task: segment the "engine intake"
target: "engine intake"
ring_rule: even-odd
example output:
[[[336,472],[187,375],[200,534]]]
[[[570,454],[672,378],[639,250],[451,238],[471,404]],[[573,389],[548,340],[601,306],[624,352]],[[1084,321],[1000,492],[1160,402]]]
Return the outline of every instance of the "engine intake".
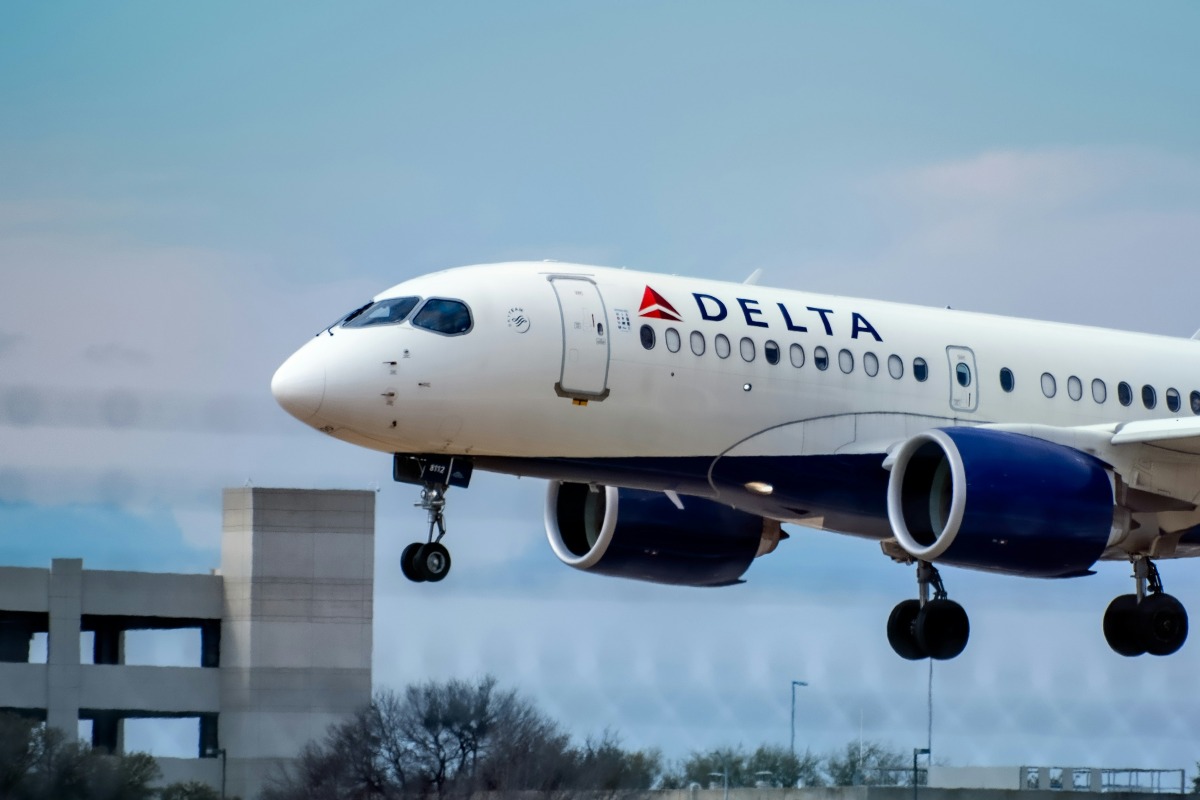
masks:
[[[887,503],[889,523],[899,544],[914,558],[990,571],[1039,577],[1065,577],[1085,574],[1102,553],[1112,532],[1115,506],[1112,481],[1104,464],[1090,455],[1071,448],[1019,434],[976,428],[955,428],[926,431],[904,442],[893,455]]]
[[[548,538],[557,557],[570,567],[600,574],[666,584],[693,586],[719,586],[737,583],[755,557],[772,551],[783,535],[778,522],[742,512],[719,503],[695,497],[681,497],[682,510],[664,493],[551,481],[547,496],[545,521]]]

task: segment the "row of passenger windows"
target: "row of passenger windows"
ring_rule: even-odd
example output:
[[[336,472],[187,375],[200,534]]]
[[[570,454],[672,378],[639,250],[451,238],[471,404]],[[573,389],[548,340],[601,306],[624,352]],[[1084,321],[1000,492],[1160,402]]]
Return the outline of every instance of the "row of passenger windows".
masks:
[[[773,365],[780,364],[783,350],[777,342],[768,339],[762,346],[764,360]],[[744,336],[739,342],[739,354],[744,361],[753,362],[757,355],[757,345],[753,339]],[[682,350],[682,337],[677,329],[670,327],[663,333],[665,347],[672,353]],[[713,350],[720,359],[731,356],[732,346],[728,337],[718,333],[713,339]],[[838,368],[846,375],[855,369],[855,356],[849,350],[841,349],[837,355]],[[697,357],[705,354],[707,346],[704,334],[693,330],[689,336],[689,347]],[[1041,375],[1041,390],[1047,398],[1054,398],[1058,391],[1056,377],[1047,371]],[[1109,389],[1104,381],[1097,378],[1091,382],[1092,399],[1098,404],[1106,403]],[[875,377],[880,369],[879,357],[868,351],[862,356],[862,367],[868,376]],[[805,349],[794,342],[788,348],[788,359],[795,368],[803,367],[806,359]],[[827,370],[832,359],[824,346],[813,348],[813,364],[821,371]],[[893,353],[887,359],[888,374],[896,380],[904,376],[904,361]],[[1134,399],[1134,389],[1122,380],[1117,387],[1118,402],[1123,406],[1132,406]],[[1148,384],[1141,387],[1141,400],[1146,409],[1154,409],[1158,402],[1157,390]],[[1165,404],[1169,411],[1178,412],[1182,406],[1181,394],[1176,388],[1168,388],[1165,393]],[[1068,376],[1067,393],[1072,400],[1082,400],[1084,383],[1076,376]],[[643,325],[640,330],[641,345],[649,351],[658,343],[655,331],[650,325]],[[971,369],[965,362],[955,365],[955,379],[963,387],[970,386],[972,380]],[[1012,370],[1006,367],[1000,370],[999,379],[1002,390],[1007,393],[1014,392],[1016,381]],[[913,376],[922,383],[928,379],[929,372],[926,360],[917,356],[912,363]],[[1200,416],[1200,391],[1191,391],[1189,399],[1192,413]]]
[[[778,365],[782,359],[782,349],[776,341],[768,340],[762,344],[763,357],[770,365]],[[744,336],[738,343],[739,356],[746,362],[753,362],[757,356],[757,346],[754,340]],[[681,332],[674,328],[667,328],[663,335],[664,344],[671,353],[679,352],[682,348]],[[724,359],[731,355],[732,345],[729,338],[723,334],[717,334],[713,339],[713,350],[719,358]],[[704,355],[708,346],[704,334],[698,331],[692,331],[689,336],[689,347],[696,356]],[[837,365],[843,373],[849,374],[855,369],[855,356],[849,350],[843,349],[837,353]],[[880,359],[874,352],[865,352],[862,359],[863,370],[872,378],[880,372]],[[905,368],[904,361],[896,354],[887,357],[887,373],[896,380],[903,377]],[[806,352],[801,345],[794,343],[788,347],[788,358],[793,367],[802,368],[806,361]],[[831,362],[830,354],[824,346],[813,348],[813,364],[821,371],[827,370]],[[648,325],[643,325],[640,330],[640,339],[643,347],[649,351],[656,346],[657,338],[654,329]],[[927,381],[929,373],[928,363],[919,357],[912,361],[913,376],[919,381]]]
[[[1098,404],[1104,404],[1108,398],[1108,390],[1106,382],[1098,378],[1091,380],[1090,390],[1093,400]],[[1154,409],[1158,404],[1158,392],[1154,386],[1147,384],[1140,388],[1140,399],[1146,409]],[[1122,381],[1117,384],[1117,399],[1120,404],[1127,407],[1133,404],[1135,395],[1133,387],[1129,383]],[[1058,391],[1057,380],[1053,374],[1046,372],[1041,375],[1040,383],[1043,394],[1048,398],[1054,398]],[[1164,393],[1166,408],[1172,412],[1179,412],[1182,407],[1181,393],[1176,388],[1170,387]],[[1083,382],[1079,377],[1071,375],[1067,380],[1067,395],[1073,400],[1077,401],[1082,399],[1084,391]],[[1015,379],[1011,369],[1003,368],[1000,372],[1000,386],[1006,392],[1012,392],[1015,387]],[[1189,398],[1191,412],[1196,415],[1200,415],[1200,391],[1191,391]]]

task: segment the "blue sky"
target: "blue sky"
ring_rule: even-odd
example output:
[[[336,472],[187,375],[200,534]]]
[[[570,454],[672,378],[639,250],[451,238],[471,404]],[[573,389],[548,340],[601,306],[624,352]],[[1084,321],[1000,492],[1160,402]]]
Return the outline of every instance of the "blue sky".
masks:
[[[319,437],[275,408],[267,389],[272,370],[313,332],[384,287],[437,268],[512,258],[557,258],[737,280],[762,267],[766,284],[1184,335],[1199,329],[1194,262],[1200,242],[1200,53],[1194,45],[1200,8],[1188,3],[566,3],[393,4],[5,4],[0,12],[0,562],[44,565],[53,555],[81,555],[89,565],[202,570],[216,565],[221,486],[379,487],[376,676],[381,685],[487,671],[528,692],[582,735],[611,725],[636,746],[659,744],[671,754],[726,743],[786,742],[790,680],[805,678],[797,740],[826,751],[862,733],[903,748],[924,743],[926,667],[898,661],[882,637],[888,610],[912,590],[912,576],[863,542],[802,531],[750,571],[748,585],[714,593],[641,586],[575,573],[555,563],[541,531],[541,483],[483,476],[450,509],[455,575],[433,591],[401,581],[397,555],[423,524],[410,490],[390,484],[387,459]],[[964,658],[936,669],[934,747],[955,764],[1060,763],[1184,768],[1200,758],[1191,685],[1197,642],[1170,659],[1125,661],[1109,653],[1098,630],[1104,605],[1129,585],[1117,563],[1086,580],[1044,583],[953,573],[949,587],[971,610],[975,635]],[[1170,563],[1162,569],[1169,589],[1200,610],[1197,567]]]

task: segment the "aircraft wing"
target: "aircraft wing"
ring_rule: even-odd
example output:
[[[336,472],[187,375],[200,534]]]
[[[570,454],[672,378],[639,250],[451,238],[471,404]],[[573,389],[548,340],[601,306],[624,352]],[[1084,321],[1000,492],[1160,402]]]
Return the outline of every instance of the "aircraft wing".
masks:
[[[1153,445],[1163,449],[1185,454],[1200,455],[1200,417],[1190,417],[1130,422],[1117,426],[1110,440],[1112,445],[1137,444]]]

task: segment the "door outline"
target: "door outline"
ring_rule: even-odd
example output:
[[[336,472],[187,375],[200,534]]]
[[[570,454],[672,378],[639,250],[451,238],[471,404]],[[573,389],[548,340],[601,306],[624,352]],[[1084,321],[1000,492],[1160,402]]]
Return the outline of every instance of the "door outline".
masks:
[[[969,347],[961,346],[947,346],[946,350],[949,366],[950,406],[954,411],[969,412],[975,412],[978,407],[979,376],[973,351]],[[959,364],[965,364],[969,370],[969,381],[965,386],[961,384],[958,378],[957,369]]]
[[[557,396],[580,400],[604,400],[609,394],[607,383],[611,354],[611,335],[604,301],[594,280],[579,275],[555,275],[548,277],[559,305],[562,336],[562,353],[560,365],[560,376],[554,387]],[[576,355],[575,360],[569,357],[573,351]]]

